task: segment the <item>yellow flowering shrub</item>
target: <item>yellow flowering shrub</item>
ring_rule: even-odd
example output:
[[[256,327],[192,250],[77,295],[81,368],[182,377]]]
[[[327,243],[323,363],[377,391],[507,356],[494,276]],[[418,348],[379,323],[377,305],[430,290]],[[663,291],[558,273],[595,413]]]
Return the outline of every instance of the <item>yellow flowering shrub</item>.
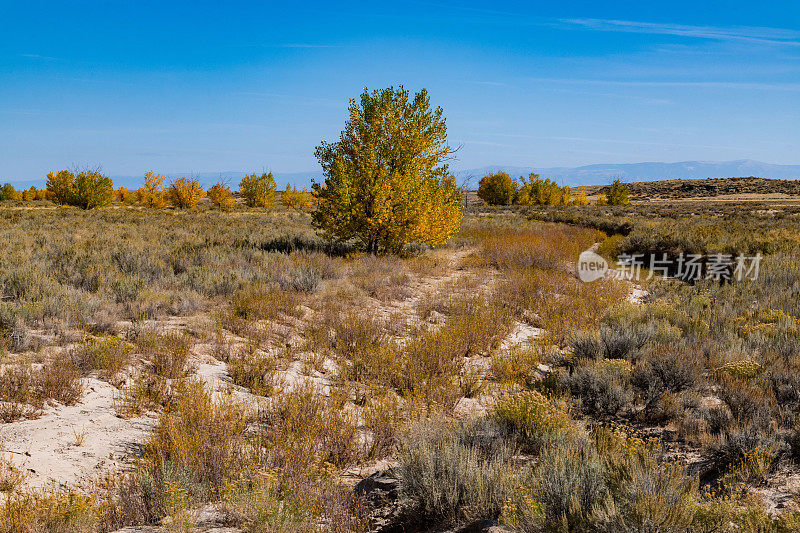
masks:
[[[539,451],[544,444],[552,440],[570,435],[573,431],[571,420],[567,413],[544,395],[536,391],[526,391],[521,393],[502,398],[495,405],[491,416],[503,428],[518,439],[523,446],[533,452]]]

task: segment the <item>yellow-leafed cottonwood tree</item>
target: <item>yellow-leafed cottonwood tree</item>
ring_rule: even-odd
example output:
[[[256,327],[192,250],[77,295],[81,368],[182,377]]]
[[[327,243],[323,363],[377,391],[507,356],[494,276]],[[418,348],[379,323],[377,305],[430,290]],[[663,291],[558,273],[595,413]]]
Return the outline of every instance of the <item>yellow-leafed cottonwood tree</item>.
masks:
[[[371,92],[365,89],[358,102],[351,99],[348,119],[337,143],[322,142],[315,151],[326,177],[324,183],[314,185],[313,192],[318,204],[313,216],[314,225],[329,239],[358,242],[367,252],[378,254],[401,252],[406,243],[417,242],[434,246],[443,244],[459,229],[461,220],[461,194],[445,162],[453,150],[447,145],[445,120],[441,108],[431,108],[427,91],[423,89],[411,98],[409,92],[401,86],[397,90],[393,87]]]

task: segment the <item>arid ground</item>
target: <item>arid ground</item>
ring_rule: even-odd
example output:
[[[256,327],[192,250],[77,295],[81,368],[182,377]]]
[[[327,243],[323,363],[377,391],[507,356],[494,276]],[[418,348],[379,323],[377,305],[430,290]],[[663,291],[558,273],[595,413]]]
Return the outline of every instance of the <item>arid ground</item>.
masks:
[[[0,376],[0,531],[645,531],[792,531],[800,524],[797,416],[800,412],[800,285],[800,211],[791,206],[744,202],[671,202],[614,207],[498,208],[470,205],[459,234],[441,248],[412,247],[401,256],[373,256],[317,237],[303,208],[213,210],[204,202],[188,211],[121,206],[85,212],[36,202],[0,208],[0,261],[2,369]],[[652,279],[614,280],[615,258],[631,253],[675,259],[681,254],[763,254],[758,278],[744,281]],[[606,278],[584,284],[575,273],[578,255],[594,249],[613,266]]]

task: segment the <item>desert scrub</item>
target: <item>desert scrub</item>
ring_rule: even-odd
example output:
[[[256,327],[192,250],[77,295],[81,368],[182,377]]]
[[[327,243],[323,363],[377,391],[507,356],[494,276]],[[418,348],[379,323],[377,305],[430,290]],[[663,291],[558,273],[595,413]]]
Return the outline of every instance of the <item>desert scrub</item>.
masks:
[[[268,396],[274,393],[277,388],[278,382],[276,373],[277,369],[277,361],[275,357],[262,351],[254,349],[248,349],[228,359],[228,372],[235,384],[248,388],[255,395]],[[248,348],[253,347],[249,344]]]
[[[752,360],[744,359],[743,360],[733,361],[727,363],[715,369],[711,373],[712,376],[718,378],[725,375],[740,379],[752,379],[756,377],[762,372],[762,366]]]
[[[175,397],[175,386],[181,382],[173,383],[168,379],[150,372],[142,372],[129,384],[122,389],[122,393],[115,401],[115,409],[119,417],[125,418],[137,416],[149,411],[157,411],[174,403]]]
[[[0,369],[0,421],[11,422],[23,418],[37,418],[48,401],[54,401],[67,405],[74,405],[83,394],[83,383],[81,372],[69,362],[49,362],[43,365],[10,365]]]
[[[405,412],[398,398],[393,394],[389,393],[382,397],[370,399],[362,412],[363,425],[368,434],[364,444],[366,457],[373,459],[379,459],[389,456],[394,453],[399,442],[399,434],[405,422]]]
[[[646,441],[629,437],[623,433],[601,428],[594,435],[596,444],[604,463],[604,480],[614,503],[605,514],[603,521],[612,529],[629,529],[644,531],[660,528],[671,530],[688,528],[692,523],[698,498],[697,482],[689,477],[681,463],[664,461],[661,443],[655,440]]]
[[[27,472],[23,471],[16,467],[11,459],[0,454],[0,493],[11,493],[22,487],[27,477]]]
[[[89,336],[70,351],[69,358],[84,375],[97,370],[102,379],[112,382],[117,381],[132,362],[133,345],[116,337],[101,337]]]
[[[299,315],[298,306],[300,299],[296,293],[283,290],[279,286],[257,283],[245,287],[236,292],[231,299],[232,311],[236,317],[251,320],[275,320],[282,315],[295,316]]]
[[[307,215],[297,214],[290,217],[279,213],[229,213],[217,210],[173,212],[167,210],[122,208],[103,210],[18,210],[0,209],[0,238],[9,245],[0,250],[0,263],[19,266],[6,269],[0,280],[3,301],[0,306],[0,323],[18,328],[44,328],[50,331],[79,327],[90,329],[103,322],[112,324],[121,318],[157,318],[170,314],[187,314],[213,303],[212,298],[229,295],[247,284],[270,281],[304,290],[335,274],[335,261],[323,254],[329,247],[313,235]],[[279,253],[281,242],[295,247],[292,254]]]
[[[227,483],[222,498],[222,508],[229,522],[240,527],[244,526],[249,531],[268,531],[277,533],[310,532],[315,528],[315,518],[309,505],[292,492],[283,487],[279,474],[267,470],[261,472],[254,478],[235,479]]]
[[[569,438],[574,432],[570,418],[562,408],[537,391],[527,391],[501,398],[495,405],[491,413],[492,419],[496,421],[501,428],[528,453],[539,453],[544,447],[553,445],[559,441]]]
[[[578,331],[596,328],[610,310],[624,302],[628,289],[625,284],[608,280],[600,280],[590,284],[579,281],[571,273],[560,270],[533,268],[514,268],[505,272],[498,289],[498,296],[520,319],[545,330],[548,337],[561,346],[567,346],[571,337]]]
[[[559,224],[534,223],[523,229],[501,228],[465,228],[464,233],[472,240],[481,246],[480,257],[488,264],[500,269],[528,268],[557,269],[565,267],[567,262],[574,262],[582,251],[605,237],[601,232]]]
[[[613,416],[631,405],[633,398],[633,393],[630,382],[631,375],[630,364],[623,360],[606,360],[599,362],[581,362],[569,373],[562,373],[558,375],[560,389],[567,391],[574,397],[580,400],[580,408],[584,413],[595,416]]]
[[[0,505],[0,533],[37,533],[41,532],[62,533],[94,533],[101,524],[98,518],[98,510],[95,500],[91,497],[74,490],[58,489],[44,489],[37,491],[24,491],[10,495]]]
[[[374,316],[361,314],[354,311],[350,311],[333,324],[332,339],[328,337],[330,344],[322,349],[334,356],[340,365],[339,378],[363,384],[387,383],[391,375],[391,368],[397,364],[396,347],[384,331],[382,322]],[[323,343],[327,336],[327,332],[323,332]]]
[[[598,429],[592,438],[546,448],[533,470],[506,504],[503,511],[503,520],[520,531],[660,531],[687,530],[693,522],[699,496],[696,482],[687,476],[681,464],[664,462],[658,441],[644,441],[605,429]]]
[[[187,472],[192,481],[203,486],[212,494],[219,494],[231,473],[244,470],[251,463],[244,445],[244,434],[248,421],[245,409],[230,398],[223,396],[217,401],[206,391],[201,381],[187,381],[178,393],[174,407],[161,414],[157,428],[144,447],[144,460],[151,472],[155,475],[167,469]]]
[[[337,467],[342,467],[352,463],[360,456],[357,435],[357,422],[354,416],[342,408],[342,404],[334,397],[327,398],[321,395],[318,389],[308,384],[302,384],[287,392],[275,396],[268,409],[261,413],[261,421],[264,426],[262,437],[267,445],[268,455],[267,461],[272,467],[299,474],[312,472],[327,462]]]
[[[568,445],[549,447],[544,450],[534,470],[504,503],[503,521],[513,526],[515,530],[524,532],[591,531],[600,523],[599,510],[607,495],[607,489],[605,484],[603,463],[597,452],[590,443],[582,440]]]
[[[391,257],[377,257],[373,255],[365,255],[354,265],[351,279],[354,284],[361,289],[369,296],[382,301],[401,300],[411,295],[408,285],[410,277],[402,260]]]
[[[510,464],[508,451],[486,454],[479,445],[470,443],[462,428],[450,426],[445,423],[444,427],[438,428],[422,427],[408,434],[398,454],[398,471],[401,482],[401,495],[420,524],[427,526],[453,527],[481,520],[495,520],[500,513],[503,503],[514,487],[514,467]]]
[[[481,296],[467,296],[462,298],[456,298],[451,304],[449,314],[441,331],[447,332],[451,340],[451,355],[466,357],[477,355],[488,355],[499,346],[502,341],[511,331],[513,319],[511,311],[505,306],[491,299]]]
[[[149,368],[152,373],[163,378],[178,379],[185,377],[189,373],[188,361],[191,348],[194,343],[192,337],[183,332],[174,332],[159,333],[152,331],[148,331],[139,335],[136,341],[136,348],[149,363]]]
[[[530,348],[513,348],[509,350],[502,350],[492,355],[490,368],[492,377],[501,384],[517,385],[529,388],[533,385],[534,379],[534,372],[537,368],[537,365],[542,359],[540,347],[532,347]]]

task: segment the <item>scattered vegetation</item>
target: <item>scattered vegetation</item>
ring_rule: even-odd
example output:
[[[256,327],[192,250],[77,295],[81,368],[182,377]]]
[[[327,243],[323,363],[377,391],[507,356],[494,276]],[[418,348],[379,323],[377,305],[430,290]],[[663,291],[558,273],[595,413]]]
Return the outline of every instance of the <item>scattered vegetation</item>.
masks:
[[[389,88],[354,100],[340,141],[318,147],[327,178],[310,193],[288,186],[279,198],[271,174],[246,176],[241,185],[242,202],[220,182],[205,195],[197,181],[179,177],[164,191],[162,177],[149,172],[139,192],[117,189],[118,209],[88,210],[111,203],[111,182],[96,172],[49,174],[47,195],[55,202],[84,209],[17,209],[13,187],[0,190],[13,203],[0,209],[0,378],[0,422],[10,424],[82,401],[86,383],[104,379],[118,390],[115,406],[120,416],[149,415],[158,420],[131,469],[98,478],[94,485],[33,491],[12,457],[0,456],[0,532],[105,531],[144,525],[191,529],[198,507],[211,504],[227,526],[253,531],[482,530],[496,524],[514,531],[793,531],[800,523],[786,480],[800,457],[799,303],[800,209],[710,205],[628,205],[632,193],[617,181],[602,197],[607,205],[585,205],[585,196],[533,175],[519,182],[498,174],[481,179],[481,198],[510,208],[477,207],[462,220],[461,194],[448,176],[444,118],[426,96]],[[574,265],[579,253],[594,246],[608,261],[635,253],[646,263],[695,253],[706,263],[714,254],[761,254],[758,275],[743,281],[646,276],[636,282],[648,291],[639,301],[630,299],[632,284],[622,280],[578,281]],[[76,425],[69,446],[87,446],[91,438]],[[222,378],[200,380],[211,356]],[[354,488],[349,475],[357,471],[376,473]],[[20,200],[36,202],[40,192],[28,190]],[[378,153],[380,162],[361,156]]]

